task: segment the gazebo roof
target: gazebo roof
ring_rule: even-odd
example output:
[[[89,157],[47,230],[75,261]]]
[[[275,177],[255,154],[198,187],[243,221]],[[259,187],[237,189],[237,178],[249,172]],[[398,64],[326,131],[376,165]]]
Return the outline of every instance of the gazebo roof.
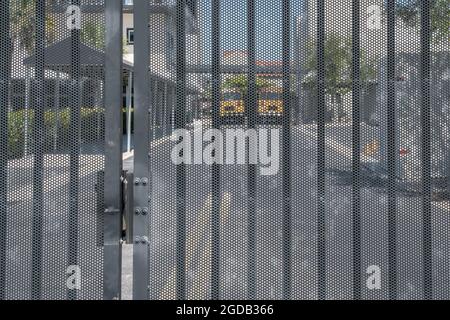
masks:
[[[72,44],[70,37],[53,44],[45,48],[45,68],[50,70],[68,72],[71,66],[71,53]],[[80,55],[79,59],[82,72],[88,74],[94,72],[103,71],[105,58],[105,54],[104,52],[86,45],[80,42]],[[23,60],[23,64],[27,66],[35,66],[36,55],[33,55]],[[123,62],[123,69],[126,71],[133,71],[133,64],[125,60]]]

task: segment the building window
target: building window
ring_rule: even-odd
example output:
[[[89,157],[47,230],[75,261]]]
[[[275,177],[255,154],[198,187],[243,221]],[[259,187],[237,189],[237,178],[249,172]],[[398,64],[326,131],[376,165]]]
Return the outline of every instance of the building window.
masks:
[[[134,29],[132,28],[127,28],[127,44],[130,45],[134,44]]]

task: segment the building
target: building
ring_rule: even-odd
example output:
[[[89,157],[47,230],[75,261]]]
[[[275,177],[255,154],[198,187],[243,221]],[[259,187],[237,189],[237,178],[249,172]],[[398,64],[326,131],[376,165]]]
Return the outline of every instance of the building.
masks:
[[[153,0],[150,4],[150,54],[149,61],[151,82],[152,120],[156,131],[160,130],[166,132],[173,122],[175,98],[176,60],[176,22],[175,0]],[[30,81],[34,76],[34,67],[30,64],[23,63],[31,58],[35,52],[20,45],[17,38],[14,44],[11,101],[11,108],[16,109],[29,108]],[[81,45],[99,52],[104,52],[105,34],[104,0],[81,0],[82,19],[81,24]],[[124,66],[124,106],[132,102],[132,76],[134,65],[134,35],[133,0],[124,0],[123,12]],[[67,9],[71,2],[66,0],[53,0],[48,2],[47,9],[47,15],[51,20],[52,26],[48,41],[47,48],[54,48],[56,52],[70,36],[70,31],[67,27]],[[68,84],[65,80],[69,78],[67,72],[53,68],[47,68],[46,75],[47,108],[66,108],[69,97]],[[196,64],[201,58],[200,39],[197,14],[197,0],[187,0],[186,5],[186,28],[187,44],[190,48],[187,58],[189,64]],[[83,107],[91,107],[102,106],[102,98],[97,95],[102,92],[101,75],[84,78],[82,91]],[[202,89],[196,76],[190,76],[187,83],[188,91],[191,95],[196,95]],[[187,109],[191,110],[194,108],[190,102]],[[196,101],[188,96],[188,102]]]
[[[268,81],[274,86],[278,87],[282,87],[282,70],[283,62],[278,60],[267,60],[257,59],[255,63],[257,72],[257,77],[266,79]],[[243,73],[246,73],[248,62],[248,52],[245,50],[225,50],[222,52],[221,63],[224,68],[230,67],[228,68],[233,69],[239,69],[243,70]],[[225,75],[223,79],[230,77],[232,75]]]

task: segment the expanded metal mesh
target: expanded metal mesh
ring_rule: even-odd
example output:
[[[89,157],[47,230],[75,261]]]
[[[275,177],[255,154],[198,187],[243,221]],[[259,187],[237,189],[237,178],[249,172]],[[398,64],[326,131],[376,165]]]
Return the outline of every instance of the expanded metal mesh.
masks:
[[[97,202],[103,192],[100,173],[104,166],[104,143],[103,62],[105,37],[104,32],[104,10],[102,1],[13,1],[2,1],[2,50],[1,63],[2,75],[1,128],[2,179],[1,193],[2,265],[0,269],[1,299],[99,299],[103,297],[102,264],[103,249],[96,240],[103,232],[101,223],[102,205]],[[75,11],[68,11],[69,5],[92,5],[91,12],[77,16]],[[80,29],[76,28],[76,21],[82,21]],[[97,53],[97,57],[89,56],[85,53]]]

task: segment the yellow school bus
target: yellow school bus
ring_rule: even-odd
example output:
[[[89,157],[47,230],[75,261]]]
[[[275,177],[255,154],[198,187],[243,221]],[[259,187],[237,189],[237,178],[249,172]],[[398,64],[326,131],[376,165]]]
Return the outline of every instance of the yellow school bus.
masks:
[[[223,92],[221,102],[220,109],[220,113],[221,117],[234,116],[239,116],[244,114],[245,110],[244,103],[244,99],[242,93],[236,90],[228,90]]]
[[[284,109],[283,104],[282,89],[278,88],[269,88],[265,89],[261,89],[259,93],[258,106],[258,111],[259,115],[266,116],[282,116]]]

